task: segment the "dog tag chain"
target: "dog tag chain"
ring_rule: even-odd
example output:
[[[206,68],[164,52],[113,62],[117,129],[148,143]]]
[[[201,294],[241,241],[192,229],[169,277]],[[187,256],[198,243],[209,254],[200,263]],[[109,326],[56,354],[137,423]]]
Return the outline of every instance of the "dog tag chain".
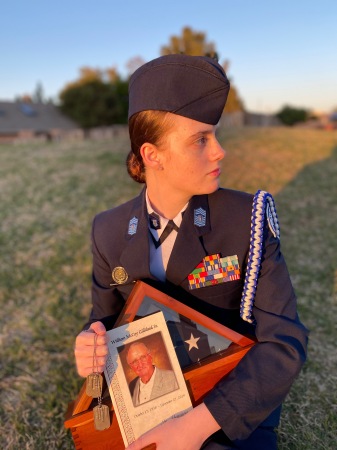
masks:
[[[88,375],[86,382],[86,394],[94,398],[98,398],[101,395],[103,379],[102,375],[98,372],[96,352],[97,343],[97,339],[98,335],[94,332],[94,344],[92,368],[92,373]]]
[[[98,404],[93,409],[94,421],[94,425],[96,430],[104,430],[110,427],[110,417],[109,406],[102,404],[102,395],[103,379],[102,375],[98,371],[98,364],[96,352],[97,342],[97,335],[95,332],[94,339],[93,364],[93,369],[91,374],[87,377],[86,384],[86,394],[94,398],[97,398]]]

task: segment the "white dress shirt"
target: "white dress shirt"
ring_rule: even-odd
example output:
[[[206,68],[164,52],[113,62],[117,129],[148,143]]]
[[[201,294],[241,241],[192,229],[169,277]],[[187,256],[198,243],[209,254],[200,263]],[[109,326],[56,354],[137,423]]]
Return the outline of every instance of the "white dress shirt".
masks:
[[[161,281],[165,281],[166,277],[166,271],[169,259],[177,236],[177,231],[173,230],[160,246],[156,248],[150,235],[149,234],[150,252],[150,270],[151,274]],[[151,228],[149,223],[149,231],[157,242],[165,228],[169,220],[154,210],[149,200],[147,190],[146,192],[146,201],[148,214],[156,213],[159,216],[161,228],[157,230]],[[186,210],[188,203],[186,204],[177,215],[172,219],[179,229],[182,221],[182,213]]]
[[[154,365],[154,371],[148,383],[144,384],[140,378],[139,381],[139,404],[145,403],[146,402],[150,400],[152,389],[153,389],[154,381],[156,373],[156,368]]]

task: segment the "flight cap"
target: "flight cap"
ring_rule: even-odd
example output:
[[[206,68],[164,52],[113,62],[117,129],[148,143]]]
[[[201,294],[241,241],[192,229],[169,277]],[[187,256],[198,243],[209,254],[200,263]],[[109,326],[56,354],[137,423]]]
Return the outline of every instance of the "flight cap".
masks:
[[[172,54],[159,57],[141,66],[132,74],[129,84],[129,118],[136,113],[147,110],[155,110],[171,112],[207,124],[216,125],[219,121],[225,105],[230,87],[230,83],[222,66],[215,60],[209,57],[178,54]]]

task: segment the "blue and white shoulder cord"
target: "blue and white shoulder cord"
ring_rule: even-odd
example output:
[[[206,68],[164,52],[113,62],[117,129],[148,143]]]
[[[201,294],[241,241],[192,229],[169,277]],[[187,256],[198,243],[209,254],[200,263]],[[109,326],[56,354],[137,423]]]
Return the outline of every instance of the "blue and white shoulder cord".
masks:
[[[243,290],[240,307],[240,315],[242,319],[250,323],[254,322],[252,318],[252,312],[257,284],[257,282],[260,270],[263,247],[263,241],[265,214],[267,214],[267,218],[268,224],[274,236],[280,239],[280,229],[274,201],[273,197],[267,191],[258,190],[255,195],[253,201],[251,224],[251,228],[250,245],[246,272]]]

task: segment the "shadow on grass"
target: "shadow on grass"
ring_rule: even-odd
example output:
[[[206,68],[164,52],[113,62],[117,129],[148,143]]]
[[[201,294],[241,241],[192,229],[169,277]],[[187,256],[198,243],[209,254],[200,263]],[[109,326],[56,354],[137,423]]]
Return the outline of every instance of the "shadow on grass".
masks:
[[[335,147],[329,158],[307,166],[275,197],[281,224],[281,243],[298,298],[300,316],[303,322],[310,330],[308,360],[299,378],[295,384],[284,406],[283,418],[280,429],[280,449],[320,449],[335,448],[337,431],[337,422],[336,407],[337,403],[336,386],[336,373],[337,359],[335,345],[337,338],[336,320],[337,312],[336,286],[337,252],[337,235],[336,230],[337,208],[337,147]]]
[[[125,188],[124,160],[121,156],[111,162],[108,150],[100,144],[82,144],[75,151],[63,144],[54,151],[54,146],[37,148],[9,149],[1,167],[8,175],[6,196],[2,205],[2,268],[0,274],[2,286],[0,306],[2,310],[1,330],[0,397],[0,447],[9,450],[18,448],[33,449],[45,448],[74,449],[71,438],[62,426],[68,402],[75,398],[82,383],[74,368],[73,347],[75,337],[88,315],[91,265],[89,246],[89,229],[93,214],[111,205],[125,201],[135,195],[135,187],[129,183]],[[335,228],[336,216],[336,199],[337,147],[330,157],[305,167],[275,196],[281,224],[281,242],[298,297],[300,315],[305,325],[311,330],[308,361],[285,403],[280,433],[280,450],[322,448],[335,448],[336,424],[336,333],[335,322],[337,303],[333,298],[337,249]],[[266,137],[262,153],[256,154],[262,161],[273,151],[278,151],[279,159],[289,154],[290,134],[280,148],[271,146],[271,139],[281,139],[272,133]],[[286,169],[270,165],[266,169],[264,183],[268,186],[273,174]],[[250,147],[248,135],[242,143],[242,154],[246,154]],[[255,171],[254,185],[259,182],[259,170]],[[22,168],[22,178],[17,174],[17,166]],[[97,165],[96,158],[100,155],[102,165]],[[238,165],[248,163],[238,157]],[[304,149],[301,140],[296,148]],[[247,186],[232,186],[248,190]],[[114,189],[109,188],[112,179]],[[320,142],[322,134],[315,139]]]

